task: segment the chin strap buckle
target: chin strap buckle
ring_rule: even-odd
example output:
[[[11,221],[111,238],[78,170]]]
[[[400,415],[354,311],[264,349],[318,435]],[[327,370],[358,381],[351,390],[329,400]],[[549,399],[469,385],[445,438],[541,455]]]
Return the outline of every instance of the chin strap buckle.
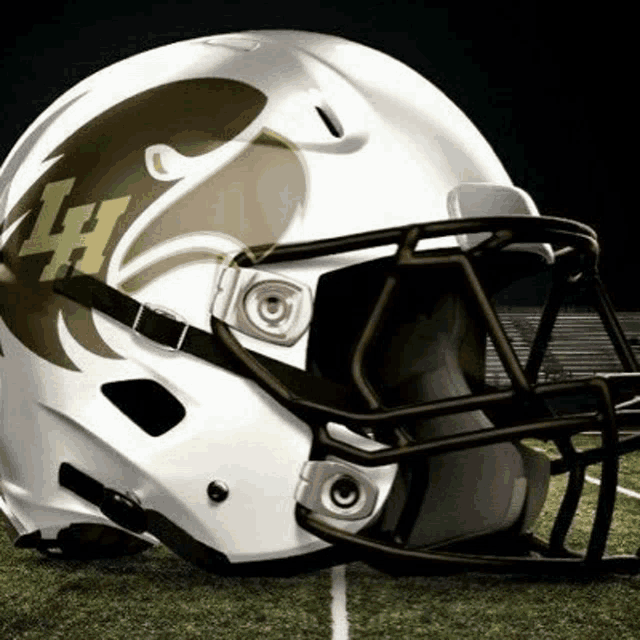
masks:
[[[181,317],[173,312],[161,307],[140,304],[131,328],[134,332],[154,342],[159,348],[170,351],[180,351],[190,325]]]
[[[108,488],[70,464],[65,462],[61,464],[59,471],[59,484],[84,499],[98,507],[104,515],[117,524],[126,529],[135,533],[144,533],[147,529],[147,517],[145,511],[132,497]]]

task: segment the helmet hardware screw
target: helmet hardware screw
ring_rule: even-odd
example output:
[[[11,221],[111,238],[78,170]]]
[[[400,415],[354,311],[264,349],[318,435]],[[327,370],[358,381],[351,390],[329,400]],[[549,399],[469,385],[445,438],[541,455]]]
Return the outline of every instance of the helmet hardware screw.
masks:
[[[354,479],[346,475],[342,475],[333,484],[330,490],[330,497],[335,506],[345,509],[353,507],[357,503],[360,498],[360,489],[358,484]]]
[[[208,484],[207,491],[208,497],[214,502],[223,502],[227,498],[229,494],[229,490],[226,484],[218,480],[215,480]]]

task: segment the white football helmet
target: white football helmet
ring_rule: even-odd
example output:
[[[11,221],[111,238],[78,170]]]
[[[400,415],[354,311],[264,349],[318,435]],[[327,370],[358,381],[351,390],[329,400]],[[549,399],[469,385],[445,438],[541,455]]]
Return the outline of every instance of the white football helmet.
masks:
[[[0,267],[1,422],[0,427],[0,505],[15,545],[74,557],[134,553],[160,541],[194,563],[221,572],[306,567],[343,549],[368,557],[513,570],[532,566],[534,548],[545,567],[583,563],[564,552],[561,530],[546,547],[529,535],[545,500],[550,473],[564,470],[519,441],[549,433],[560,439],[585,427],[613,431],[612,399],[633,377],[557,385],[536,384],[536,356],[522,368],[492,308],[490,295],[523,273],[559,266],[564,282],[594,281],[597,244],[593,231],[580,223],[540,217],[530,196],[514,185],[488,143],[461,111],[426,79],[387,55],[337,37],[293,31],[256,31],[181,41],[128,58],[89,77],[60,97],[22,136],[1,168],[2,260]],[[551,417],[550,397],[575,394],[577,387],[603,401],[608,419]],[[490,390],[484,382],[485,336],[489,335],[513,384],[510,389]],[[625,367],[636,370],[635,362],[602,293],[599,299]],[[603,499],[611,501],[611,471],[604,470]],[[543,329],[533,351],[542,354],[548,337]],[[601,458],[617,446],[609,433]],[[595,540],[586,560],[602,557]],[[515,541],[495,552],[497,539]]]

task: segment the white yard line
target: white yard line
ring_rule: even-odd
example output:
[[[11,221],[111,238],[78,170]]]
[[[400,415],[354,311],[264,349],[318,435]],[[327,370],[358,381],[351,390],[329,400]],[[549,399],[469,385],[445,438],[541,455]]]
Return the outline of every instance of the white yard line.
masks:
[[[332,640],[349,640],[349,628],[346,604],[346,584],[345,565],[339,566],[334,566],[332,570],[332,586],[331,590],[332,602],[331,606],[332,624]]]
[[[618,485],[615,489],[621,494],[640,500],[640,494],[631,490],[625,488]],[[596,485],[600,486],[600,480],[585,474],[585,479],[589,482]],[[545,453],[544,449],[536,447],[531,447],[535,450],[540,452]]]
[[[624,488],[618,485],[616,488],[618,492],[630,497],[640,500],[640,494],[631,490]],[[590,482],[596,485],[600,485],[600,480],[591,476],[585,475],[585,479]]]

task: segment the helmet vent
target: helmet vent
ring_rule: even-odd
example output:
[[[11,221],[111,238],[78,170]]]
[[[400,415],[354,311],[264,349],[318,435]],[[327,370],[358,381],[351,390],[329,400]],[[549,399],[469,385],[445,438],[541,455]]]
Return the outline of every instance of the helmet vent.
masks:
[[[339,121],[333,112],[326,107],[324,109],[316,106],[316,110],[323,122],[333,137],[340,138],[344,136],[344,131]]]
[[[136,379],[112,382],[102,385],[101,390],[104,396],[132,421],[150,436],[157,437],[164,434],[179,423],[186,415],[185,409],[178,399],[160,384],[150,379]]]

